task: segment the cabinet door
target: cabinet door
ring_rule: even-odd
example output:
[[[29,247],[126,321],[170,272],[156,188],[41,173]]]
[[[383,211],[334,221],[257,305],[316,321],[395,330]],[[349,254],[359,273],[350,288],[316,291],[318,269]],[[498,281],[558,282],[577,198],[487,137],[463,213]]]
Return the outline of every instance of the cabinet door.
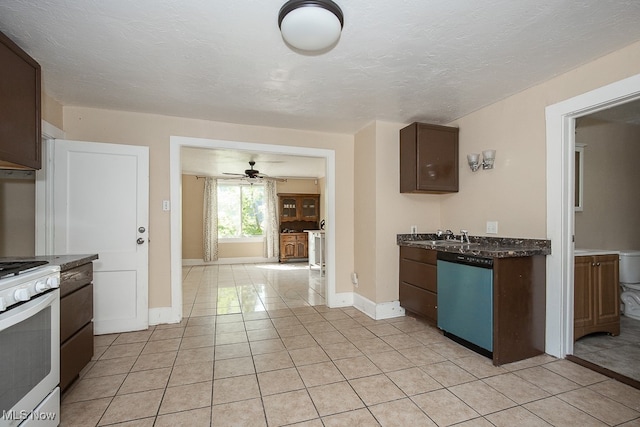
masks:
[[[315,197],[302,197],[298,200],[301,206],[300,213],[300,219],[306,221],[318,221],[319,212],[319,198]]]
[[[446,193],[458,191],[458,128],[420,123],[413,123],[400,131],[400,193]]]
[[[307,236],[305,235],[300,235],[297,237],[296,244],[296,248],[297,256],[301,258],[307,258],[308,256],[308,251]]]
[[[2,121],[0,128],[0,166],[11,168],[41,169],[41,70],[40,65],[8,37],[0,33],[0,89],[0,117]]]
[[[285,259],[288,258],[296,258],[296,236],[280,236],[281,242],[280,249],[282,253],[281,253],[280,257]]]
[[[281,221],[294,221],[298,219],[298,199],[294,197],[284,197],[281,199],[280,214]]]
[[[596,324],[600,324],[618,322],[620,314],[619,283],[619,268],[618,270],[619,260],[617,255],[603,255],[594,257],[595,294],[595,320]]]
[[[417,151],[417,158],[418,176],[417,189],[423,191],[458,191],[458,148],[457,133],[450,132],[436,131],[428,128],[420,127],[418,132]]]
[[[574,339],[577,339],[586,334],[585,328],[594,324],[593,307],[594,304],[593,299],[593,281],[592,277],[593,267],[592,257],[575,257],[574,272]]]

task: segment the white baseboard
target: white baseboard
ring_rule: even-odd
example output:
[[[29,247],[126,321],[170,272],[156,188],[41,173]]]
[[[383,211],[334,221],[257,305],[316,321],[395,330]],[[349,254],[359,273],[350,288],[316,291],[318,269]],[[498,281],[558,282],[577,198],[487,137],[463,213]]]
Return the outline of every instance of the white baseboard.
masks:
[[[172,307],[160,307],[156,308],[149,308],[149,325],[168,324],[179,323],[181,320],[181,316],[175,313]]]
[[[344,307],[348,307],[353,306],[353,292],[345,292],[343,293],[336,293],[333,301],[327,301],[327,305],[331,308]]]
[[[353,302],[353,306],[375,320],[385,319],[403,316],[405,314],[405,310],[399,305],[399,301],[395,301],[376,304],[360,294],[354,293]]]
[[[280,261],[277,257],[268,258],[260,257],[238,257],[234,258],[220,258],[215,261],[204,261],[201,259],[182,259],[182,266],[195,266],[214,265],[218,265],[254,263],[272,263]]]

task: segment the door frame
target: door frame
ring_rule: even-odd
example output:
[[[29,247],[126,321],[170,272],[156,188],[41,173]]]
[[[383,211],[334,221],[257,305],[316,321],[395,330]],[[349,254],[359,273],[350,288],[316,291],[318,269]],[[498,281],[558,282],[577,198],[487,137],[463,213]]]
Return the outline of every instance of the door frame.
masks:
[[[47,178],[50,171],[52,160],[52,152],[51,145],[53,140],[58,139],[65,139],[65,132],[53,125],[43,120],[42,121],[42,156],[42,168],[36,171],[35,194],[35,255],[39,256],[44,255],[54,255],[52,214],[53,210],[53,180]]]
[[[545,112],[546,117],[547,219],[547,238],[551,240],[551,254],[547,256],[546,283],[546,318],[545,349],[546,353],[561,358],[573,353],[573,318],[574,274],[573,270],[574,250],[573,238],[574,232],[574,183],[575,119],[590,114],[635,100],[640,99],[640,74],[638,74],[546,107]]]
[[[171,302],[172,318],[177,319],[182,318],[182,208],[182,184],[181,147],[220,149],[300,156],[325,158],[326,181],[325,196],[326,203],[325,212],[328,226],[325,232],[326,245],[325,249],[326,267],[326,303],[328,307],[337,306],[335,271],[336,260],[335,247],[335,220],[335,150],[325,149],[243,142],[213,139],[171,136],[169,160],[170,164],[170,225],[171,253],[170,257],[171,269]]]

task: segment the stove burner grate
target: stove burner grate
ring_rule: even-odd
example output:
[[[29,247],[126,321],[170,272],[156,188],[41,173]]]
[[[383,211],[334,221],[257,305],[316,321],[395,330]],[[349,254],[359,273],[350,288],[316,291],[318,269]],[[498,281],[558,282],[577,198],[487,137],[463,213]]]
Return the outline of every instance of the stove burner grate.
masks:
[[[0,262],[0,279],[9,276],[13,275],[17,275],[27,270],[47,264],[48,264],[48,261],[12,261],[8,262]]]

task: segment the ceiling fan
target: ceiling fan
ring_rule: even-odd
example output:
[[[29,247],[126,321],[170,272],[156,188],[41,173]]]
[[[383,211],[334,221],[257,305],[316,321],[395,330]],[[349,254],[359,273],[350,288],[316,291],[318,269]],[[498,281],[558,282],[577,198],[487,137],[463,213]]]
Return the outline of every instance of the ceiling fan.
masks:
[[[237,179],[242,179],[250,181],[254,181],[267,180],[278,182],[284,182],[288,181],[284,178],[274,177],[270,177],[267,175],[260,173],[259,170],[254,169],[255,161],[251,160],[253,161],[249,161],[250,169],[245,170],[244,174],[232,173],[223,173],[223,175],[228,175],[237,177]]]

